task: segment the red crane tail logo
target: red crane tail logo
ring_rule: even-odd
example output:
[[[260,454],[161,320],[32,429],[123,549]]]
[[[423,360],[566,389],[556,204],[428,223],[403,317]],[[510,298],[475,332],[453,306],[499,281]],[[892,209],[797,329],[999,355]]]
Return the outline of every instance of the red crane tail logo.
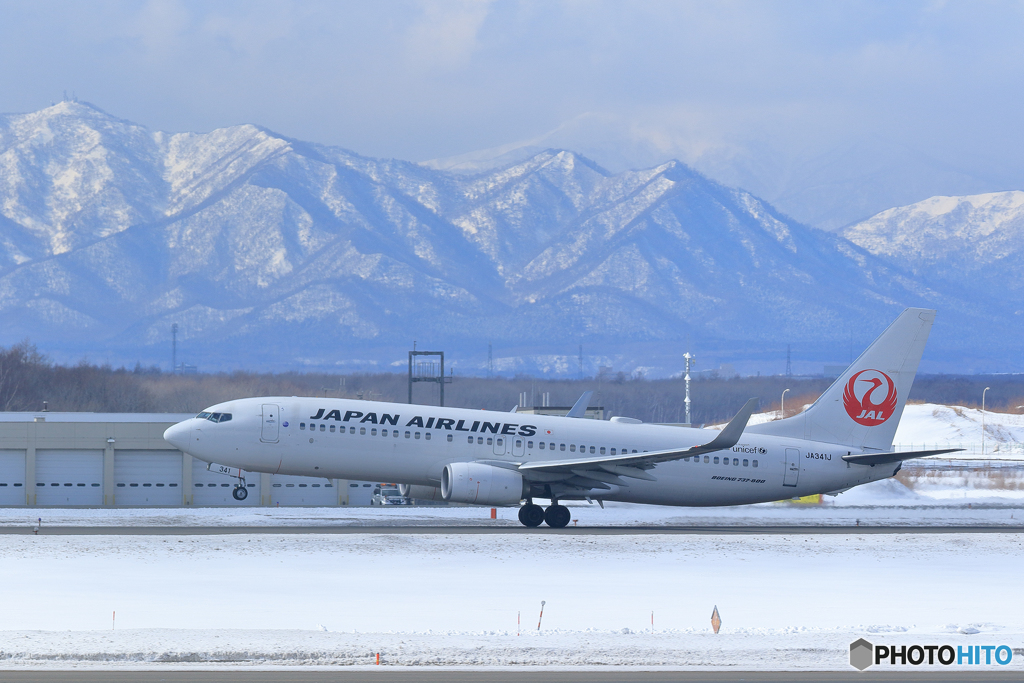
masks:
[[[880,425],[889,419],[897,408],[897,392],[892,378],[879,370],[867,369],[854,374],[846,385],[843,396],[844,406],[848,414],[856,423],[866,426]]]

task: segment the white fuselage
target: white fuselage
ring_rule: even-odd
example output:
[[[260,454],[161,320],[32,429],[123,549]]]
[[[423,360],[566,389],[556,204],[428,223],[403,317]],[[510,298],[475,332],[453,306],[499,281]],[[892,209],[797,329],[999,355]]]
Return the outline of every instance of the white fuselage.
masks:
[[[165,439],[200,460],[256,472],[438,486],[443,467],[449,463],[482,461],[517,463],[564,459],[588,454],[600,455],[684,448],[709,442],[717,433],[709,430],[536,415],[342,399],[271,397],[233,400],[209,408],[206,412],[231,414],[230,421],[216,422],[196,417],[169,428]],[[861,451],[844,446],[797,439],[745,433],[732,449],[658,464],[647,472],[657,480],[628,479],[628,486],[612,484],[609,490],[593,495],[605,500],[681,506],[707,506],[749,504],[841,490],[894,475],[899,464],[872,466],[847,464],[841,456]]]

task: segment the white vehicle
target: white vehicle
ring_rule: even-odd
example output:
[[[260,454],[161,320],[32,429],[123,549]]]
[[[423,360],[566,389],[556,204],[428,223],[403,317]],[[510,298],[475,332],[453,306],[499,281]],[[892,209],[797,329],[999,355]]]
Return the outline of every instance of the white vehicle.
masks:
[[[397,484],[378,484],[374,489],[371,501],[371,505],[405,505],[410,503],[400,491]]]
[[[928,309],[906,309],[814,404],[798,416],[747,427],[758,400],[752,398],[721,432],[641,423],[625,417],[605,421],[345,399],[278,397],[240,399],[218,404],[168,429],[163,437],[176,447],[204,461],[249,471],[360,480],[401,482],[404,496],[490,506],[521,505],[519,517],[525,526],[565,527],[571,514],[559,501],[584,499],[681,506],[714,506],[748,504],[843,490],[897,474],[904,459],[949,452],[957,449],[892,453],[892,442],[936,313]],[[532,501],[536,498],[551,500],[546,510]],[[569,415],[581,414],[586,405],[578,405]]]

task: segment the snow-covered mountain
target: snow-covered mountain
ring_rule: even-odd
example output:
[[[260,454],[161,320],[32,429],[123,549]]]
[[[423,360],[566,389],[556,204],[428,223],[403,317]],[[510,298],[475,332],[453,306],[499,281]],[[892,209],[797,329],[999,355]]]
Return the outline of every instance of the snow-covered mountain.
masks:
[[[829,354],[855,332],[866,343],[906,304],[934,305],[968,323],[942,343],[956,348],[973,342],[978,326],[1005,322],[998,298],[981,307],[938,279],[913,276],[911,269],[845,239],[798,224],[748,193],[719,185],[678,162],[613,175],[573,152],[551,149],[475,175],[455,174],[408,162],[367,158],[343,149],[292,140],[256,126],[237,126],[202,134],[153,132],[88,105],[65,102],[31,114],[0,116],[0,310],[4,343],[28,336],[48,352],[142,362],[166,359],[172,322],[181,325],[181,346],[205,368],[327,366],[348,359],[394,361],[416,340],[482,362],[489,341],[505,356],[571,355],[579,342],[621,367],[660,364],[659,355],[677,354],[684,339],[730,361],[778,356],[787,341],[804,342],[808,353]]]
[[[908,206],[892,208],[842,230],[843,236],[868,251],[926,281],[954,282],[965,291],[982,298],[997,297],[1007,304],[1006,310],[1017,316],[1024,315],[1024,215],[1024,191],[1009,191],[958,197],[937,196]]]

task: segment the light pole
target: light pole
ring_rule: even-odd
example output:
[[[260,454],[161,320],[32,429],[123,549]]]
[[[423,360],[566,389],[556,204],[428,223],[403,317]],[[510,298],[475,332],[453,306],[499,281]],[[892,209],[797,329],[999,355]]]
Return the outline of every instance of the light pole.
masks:
[[[990,387],[986,387],[983,391],[982,412],[982,455],[984,458],[985,452],[985,400],[986,394]]]
[[[781,418],[783,419],[785,418],[784,405],[784,401],[785,395],[790,389],[786,388],[782,393],[781,400]]]

